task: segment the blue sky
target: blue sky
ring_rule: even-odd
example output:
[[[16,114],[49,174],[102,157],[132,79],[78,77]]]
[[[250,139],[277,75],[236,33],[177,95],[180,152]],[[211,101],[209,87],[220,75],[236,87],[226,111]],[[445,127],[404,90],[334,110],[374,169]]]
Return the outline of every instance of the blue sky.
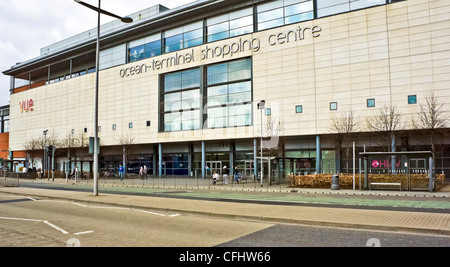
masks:
[[[19,62],[28,60],[39,56],[41,48],[77,34],[91,29],[96,27],[97,23],[97,18],[96,13],[76,3],[72,0],[0,0],[0,106],[9,105],[10,76],[5,76],[1,73],[9,68]],[[177,0],[173,1],[153,0],[102,0],[102,8],[118,15],[125,16],[157,4],[161,4],[169,8],[177,7],[195,1],[191,0]],[[106,16],[102,16],[102,24],[106,23],[113,20]],[[86,2],[96,6],[99,2],[96,0],[83,0]]]

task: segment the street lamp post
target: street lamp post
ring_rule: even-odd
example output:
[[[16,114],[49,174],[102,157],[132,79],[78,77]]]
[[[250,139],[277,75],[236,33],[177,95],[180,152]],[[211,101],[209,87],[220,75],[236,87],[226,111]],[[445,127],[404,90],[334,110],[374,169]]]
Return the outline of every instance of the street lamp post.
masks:
[[[46,156],[47,158],[46,149],[46,136],[48,132],[48,130],[44,130],[43,133],[43,147],[44,155],[42,161],[42,166],[43,176],[40,178],[44,178],[45,177],[46,163]]]
[[[265,108],[266,101],[265,100],[261,100],[258,104],[258,109],[262,110],[261,111],[261,128],[260,126],[261,132],[260,142],[261,156],[261,171],[260,169],[261,174],[260,181],[261,187],[263,187],[263,148],[262,144],[263,140],[263,111]]]
[[[94,112],[94,153],[93,158],[94,162],[93,166],[94,182],[94,195],[98,197],[98,158],[99,154],[98,147],[99,143],[98,136],[98,111],[99,89],[99,64],[100,42],[100,23],[101,13],[115,18],[121,19],[120,20],[125,23],[132,23],[133,19],[129,17],[122,17],[101,9],[101,0],[98,0],[98,8],[79,0],[74,0],[75,2],[95,11],[98,13],[97,35],[96,50],[96,69],[95,86],[94,101],[95,105]]]

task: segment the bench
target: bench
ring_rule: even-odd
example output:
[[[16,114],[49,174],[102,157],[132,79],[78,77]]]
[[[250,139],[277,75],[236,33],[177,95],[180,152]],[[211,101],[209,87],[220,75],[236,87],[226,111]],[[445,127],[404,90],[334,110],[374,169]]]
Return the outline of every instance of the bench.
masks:
[[[401,183],[370,183],[369,185],[369,189],[372,190],[372,185],[381,186],[399,186],[401,192]]]

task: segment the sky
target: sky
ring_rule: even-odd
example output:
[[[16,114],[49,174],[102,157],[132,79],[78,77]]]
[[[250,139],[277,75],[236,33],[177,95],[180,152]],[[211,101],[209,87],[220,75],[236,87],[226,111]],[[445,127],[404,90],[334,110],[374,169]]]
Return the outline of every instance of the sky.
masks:
[[[97,16],[95,12],[71,0],[0,0],[0,106],[8,105],[10,100],[9,94],[10,84],[10,77],[2,74],[2,72],[9,69],[17,63],[38,57],[40,53],[41,48],[83,32],[97,27]],[[102,9],[121,16],[126,16],[157,4],[161,4],[171,9],[189,3],[194,2],[194,0],[104,0],[100,2]],[[115,19],[102,15],[101,20],[102,25]],[[91,5],[98,6],[98,0],[83,0]]]

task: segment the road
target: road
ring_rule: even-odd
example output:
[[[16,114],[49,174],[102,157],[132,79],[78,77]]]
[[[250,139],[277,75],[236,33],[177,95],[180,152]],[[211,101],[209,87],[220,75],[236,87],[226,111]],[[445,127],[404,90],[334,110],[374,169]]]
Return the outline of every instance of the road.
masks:
[[[432,246],[450,246],[450,237],[444,236],[418,235],[381,232],[348,230],[332,228],[297,226],[189,216],[172,213],[162,213],[145,210],[83,204],[75,202],[47,200],[0,194],[0,247],[64,247],[69,245],[85,247],[190,247],[232,247],[317,246],[354,246],[358,247],[370,245],[391,246]]]
[[[140,247],[144,246],[153,247],[211,247],[266,228],[272,225],[266,224],[225,220],[205,219],[200,217],[184,216],[177,214],[166,214],[144,210],[140,210],[103,206],[85,205],[74,202],[41,200],[33,200],[28,198],[0,195],[0,246],[46,246],[55,247],[66,246],[70,239],[76,238],[82,247],[110,247],[123,246]]]

